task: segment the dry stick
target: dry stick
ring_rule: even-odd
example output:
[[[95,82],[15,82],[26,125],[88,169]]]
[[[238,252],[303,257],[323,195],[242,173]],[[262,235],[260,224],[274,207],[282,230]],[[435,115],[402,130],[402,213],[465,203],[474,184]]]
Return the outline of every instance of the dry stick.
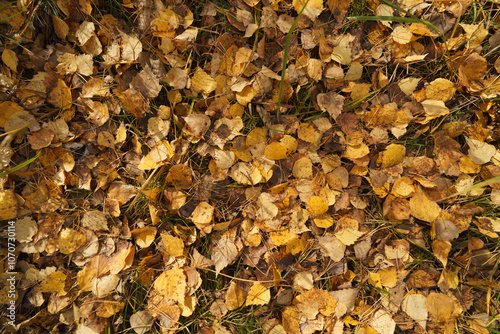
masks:
[[[307,0],[298,15],[295,19],[290,29],[287,34],[285,45],[283,62],[282,65],[281,78],[278,97],[277,110],[277,118],[278,124],[280,121],[280,107],[283,91],[285,75],[288,55],[290,42],[292,33],[296,25],[307,5],[309,1],[310,0]]]

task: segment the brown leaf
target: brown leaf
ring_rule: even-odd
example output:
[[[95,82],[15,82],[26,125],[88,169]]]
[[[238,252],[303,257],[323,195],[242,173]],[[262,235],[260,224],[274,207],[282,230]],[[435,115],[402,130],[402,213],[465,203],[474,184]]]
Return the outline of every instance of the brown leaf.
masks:
[[[192,171],[188,164],[184,163],[185,164],[180,164],[172,166],[169,171],[165,180],[167,182],[171,184],[178,189],[187,189],[191,187],[193,180],[192,175]]]
[[[459,313],[459,307],[455,301],[450,297],[444,294],[432,292],[428,296],[426,302],[427,309],[430,315],[440,322],[445,322],[456,319]]]
[[[317,95],[317,102],[319,106],[322,111],[327,111],[330,116],[335,120],[336,120],[338,116],[342,113],[343,105],[344,105],[345,97],[332,91],[325,93],[321,93]]]
[[[243,249],[243,245],[239,237],[236,236],[236,229],[234,228],[227,231],[223,234],[220,237],[215,243],[211,250],[211,258],[215,265],[215,269],[217,274],[228,265],[233,263],[238,257]]]

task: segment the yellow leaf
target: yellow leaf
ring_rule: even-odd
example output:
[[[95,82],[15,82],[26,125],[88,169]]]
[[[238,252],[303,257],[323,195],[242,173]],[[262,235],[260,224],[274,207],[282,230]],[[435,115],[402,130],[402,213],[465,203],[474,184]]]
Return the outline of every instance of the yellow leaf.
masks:
[[[327,228],[331,227],[334,223],[334,222],[332,217],[327,215],[322,215],[314,219],[314,221],[315,225],[321,228]]]
[[[293,175],[297,178],[312,178],[313,174],[312,167],[312,163],[309,157],[307,156],[306,156],[299,159],[294,163],[292,171]]]
[[[317,196],[311,196],[311,197],[308,202],[308,210],[310,214],[310,215],[314,217],[319,216],[327,212],[328,210],[328,205],[326,201],[321,197]]]
[[[110,300],[101,300],[98,305],[95,311],[96,315],[102,318],[109,318],[120,311],[121,311],[125,304],[124,302],[121,303],[116,301]]]
[[[59,248],[61,253],[65,254],[69,254],[75,251],[86,243],[87,239],[84,234],[72,229],[64,228],[60,233],[58,238],[58,242]]]
[[[268,159],[274,160],[278,160],[285,159],[287,156],[287,152],[285,148],[278,142],[273,142],[268,145],[267,145],[265,149],[264,156]]]
[[[176,237],[166,234],[162,234],[161,236],[164,245],[168,254],[174,257],[179,257],[183,255],[184,253],[184,243],[181,238]]]
[[[199,67],[197,67],[193,76],[191,79],[191,89],[196,93],[203,93],[204,95],[208,95],[212,92],[217,88],[217,82],[204,71]]]
[[[412,216],[418,219],[431,223],[440,215],[441,209],[438,204],[428,198],[425,194],[421,187],[417,187],[416,192],[410,200],[410,209]]]
[[[225,303],[227,308],[231,311],[236,309],[243,305],[245,302],[245,292],[243,288],[233,281],[232,280],[226,294],[226,298]]]
[[[245,305],[247,306],[252,305],[265,305],[269,302],[271,297],[270,290],[263,285],[259,282],[255,282],[250,289],[250,290],[246,299]]]
[[[0,190],[0,220],[7,220],[16,219],[18,212],[18,203],[15,195],[12,189],[8,189],[6,190]]]
[[[413,35],[405,26],[401,25],[395,27],[391,35],[392,39],[396,42],[400,44],[406,44],[410,43],[413,36]]]
[[[443,265],[445,268],[448,260],[448,255],[451,250],[451,244],[449,241],[435,240],[434,240],[432,244],[432,248],[433,252],[436,257]]]
[[[315,144],[319,141],[321,137],[319,132],[317,131],[312,123],[301,123],[297,133],[299,139],[300,139],[309,143]]]
[[[65,288],[67,275],[60,271],[55,271],[47,276],[40,284],[38,289],[42,292],[47,292],[54,293],[59,296],[63,296],[67,294],[67,292]]]
[[[398,164],[403,161],[406,154],[406,149],[403,145],[395,144],[391,144],[386,147],[386,150],[378,157],[377,163],[381,164],[381,167],[384,168],[390,167]]]
[[[296,239],[298,239],[297,235],[293,234],[288,230],[283,230],[279,231],[271,231],[269,235],[271,239],[276,246],[279,246],[286,245]]]
[[[157,231],[157,228],[152,226],[142,228],[131,231],[132,235],[136,238],[136,243],[139,247],[144,248],[148,247],[152,244],[155,239]]]
[[[193,172],[187,163],[175,165],[170,168],[165,181],[171,184],[178,189],[188,189],[191,185],[193,180],[192,175]]]
[[[317,18],[322,11],[323,9],[323,0],[292,0],[292,4],[297,13],[300,13],[304,7],[305,5],[305,8],[302,13],[307,16],[307,17],[313,21]]]
[[[455,319],[458,315],[460,310],[458,306],[454,300],[450,297],[444,294],[440,293],[436,293],[432,292],[427,296],[426,304],[429,314],[433,317],[440,322],[446,322]]]
[[[344,245],[348,246],[354,244],[364,233],[360,231],[356,230],[352,228],[342,228],[341,230],[335,233],[335,235]]]
[[[427,99],[432,100],[440,100],[444,102],[448,102],[453,97],[456,90],[454,83],[447,79],[441,78],[437,78],[425,87],[425,94]]]
[[[154,146],[148,154],[142,158],[137,168],[144,170],[148,170],[153,169],[161,165],[171,158],[174,154],[173,150],[169,142],[164,140]]]
[[[8,49],[4,49],[1,58],[5,65],[13,71],[17,73],[17,69],[18,61],[16,53],[12,50]]]
[[[396,268],[394,267],[389,267],[380,270],[376,273],[379,275],[381,283],[384,287],[391,288],[395,287],[398,281],[398,272]]]
[[[200,229],[206,233],[210,233],[212,231],[214,207],[209,204],[205,202],[200,202],[195,209],[190,217],[190,218],[199,230]]]
[[[379,273],[376,273],[372,272],[369,277],[368,279],[368,283],[375,287],[380,288],[382,288],[381,278]]]
[[[183,270],[184,269],[176,268],[164,272],[155,280],[154,285],[155,290],[157,291],[167,299],[172,300],[176,302],[184,303],[187,285],[186,281],[186,277]]]

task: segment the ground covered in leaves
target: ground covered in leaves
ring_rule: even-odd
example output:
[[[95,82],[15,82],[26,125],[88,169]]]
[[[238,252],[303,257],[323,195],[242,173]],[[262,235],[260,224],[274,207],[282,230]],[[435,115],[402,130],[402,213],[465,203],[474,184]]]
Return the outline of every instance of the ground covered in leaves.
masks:
[[[0,79],[0,197],[1,243],[0,274],[1,332],[38,333],[301,333],[498,333],[499,301],[500,166],[499,135],[500,56],[499,5],[482,0],[434,1],[293,0],[179,1],[1,0],[0,13],[1,68]],[[8,318],[14,308],[15,322]]]

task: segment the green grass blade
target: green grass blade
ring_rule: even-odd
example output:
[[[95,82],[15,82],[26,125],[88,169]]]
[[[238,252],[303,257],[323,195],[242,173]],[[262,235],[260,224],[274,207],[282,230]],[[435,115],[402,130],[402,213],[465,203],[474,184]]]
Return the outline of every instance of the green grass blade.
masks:
[[[0,173],[0,178],[5,176],[18,170],[30,164],[38,158],[40,154],[40,150],[34,157],[14,167],[7,171]]]
[[[407,11],[395,4],[387,0],[379,0],[380,2],[409,16],[411,18],[402,17],[380,16],[373,16],[375,17],[367,16],[357,16],[349,17],[348,19],[360,21],[391,21],[402,22],[417,23],[421,23],[425,25],[432,30],[439,34],[441,38],[445,41],[446,40],[441,30],[440,30],[430,22],[426,20],[421,19]]]
[[[290,29],[287,34],[286,38],[284,54],[283,61],[282,65],[281,78],[278,97],[277,108],[277,118],[279,124],[280,118],[280,107],[283,91],[285,76],[286,69],[287,65],[287,60],[289,51],[289,47],[292,33],[297,23],[306,7],[309,2],[309,0],[307,0],[307,1],[302,8],[298,15],[295,19]]]

